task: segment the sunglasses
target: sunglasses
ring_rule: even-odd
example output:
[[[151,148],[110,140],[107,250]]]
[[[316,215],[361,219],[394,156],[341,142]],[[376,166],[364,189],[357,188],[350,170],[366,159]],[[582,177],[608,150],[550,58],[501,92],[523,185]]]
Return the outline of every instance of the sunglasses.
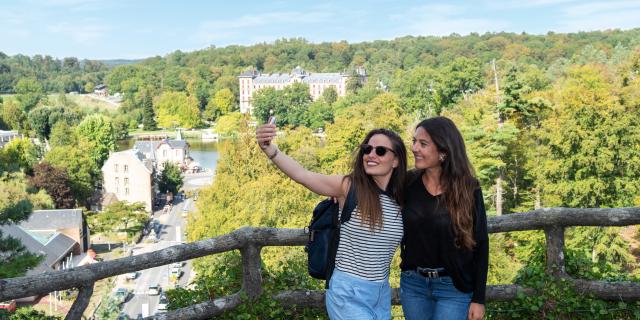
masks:
[[[388,151],[395,154],[395,151],[389,148],[382,146],[378,146],[374,147],[368,144],[362,144],[360,147],[363,153],[367,155],[371,153],[374,149],[376,154],[376,155],[381,157],[385,155]]]

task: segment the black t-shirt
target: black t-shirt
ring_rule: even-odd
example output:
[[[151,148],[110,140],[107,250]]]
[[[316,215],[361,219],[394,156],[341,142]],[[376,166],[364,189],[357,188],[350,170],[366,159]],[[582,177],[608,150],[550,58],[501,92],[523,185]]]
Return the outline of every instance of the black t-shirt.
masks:
[[[473,250],[461,248],[456,248],[454,233],[449,214],[443,203],[438,203],[439,196],[433,196],[426,189],[417,171],[412,171],[409,175],[408,183],[405,194],[405,205],[403,209],[404,237],[401,252],[401,270],[416,270],[417,267],[444,268],[452,278],[455,287],[462,292],[473,292],[472,302],[484,304],[488,266],[488,238],[486,214],[481,190],[478,188],[474,193],[475,202],[474,219],[474,237],[476,244]]]

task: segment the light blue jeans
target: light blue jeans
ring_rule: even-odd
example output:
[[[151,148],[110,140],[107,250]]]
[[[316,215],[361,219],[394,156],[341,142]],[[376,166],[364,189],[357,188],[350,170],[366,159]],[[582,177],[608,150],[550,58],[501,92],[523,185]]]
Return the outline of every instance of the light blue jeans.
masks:
[[[381,281],[371,281],[354,276],[336,269],[335,269],[331,278],[329,286],[326,295],[326,306],[330,319],[335,320],[349,319],[350,320],[386,320],[391,319],[391,291],[388,279]]]
[[[468,310],[471,301],[472,293],[464,293],[454,287],[451,277],[426,278],[415,271],[404,271],[401,273],[400,290],[400,296],[403,312],[406,320],[441,320],[439,319],[463,320],[467,319]]]

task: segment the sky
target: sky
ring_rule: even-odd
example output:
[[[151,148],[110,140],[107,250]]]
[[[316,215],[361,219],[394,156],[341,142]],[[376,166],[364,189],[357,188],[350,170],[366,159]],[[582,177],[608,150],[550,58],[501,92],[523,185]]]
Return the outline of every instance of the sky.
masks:
[[[559,33],[613,29],[628,29],[640,27],[640,0],[610,1],[574,0],[484,0],[452,1],[322,0],[311,1],[189,0],[176,1],[160,0],[34,0],[13,1],[0,1],[0,52],[10,55],[21,54],[30,55],[41,54],[61,58],[73,56],[82,59],[137,59],[168,54],[177,50],[187,52],[207,48],[211,46],[250,45],[285,38],[302,37],[314,43],[346,40],[350,43],[377,40],[388,40],[408,35],[443,36],[453,33],[464,35],[474,32],[481,33],[502,31],[535,34],[545,34],[550,31]]]

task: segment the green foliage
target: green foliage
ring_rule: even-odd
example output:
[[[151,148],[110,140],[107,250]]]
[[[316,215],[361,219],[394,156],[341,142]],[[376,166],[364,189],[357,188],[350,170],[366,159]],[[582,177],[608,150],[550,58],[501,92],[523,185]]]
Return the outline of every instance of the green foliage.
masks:
[[[587,65],[571,70],[563,86],[558,89],[556,99],[558,104],[548,118],[543,121],[539,136],[544,148],[543,161],[540,163],[537,178],[545,195],[545,205],[560,205],[574,207],[601,207],[628,206],[633,204],[633,200],[640,192],[639,178],[640,160],[635,147],[640,145],[640,125],[635,106],[620,105],[620,99],[614,95],[614,86],[604,70],[597,66]]]
[[[45,312],[35,310],[31,307],[21,307],[16,310],[16,312],[11,314],[7,314],[0,312],[0,318],[4,319],[5,314],[9,320],[60,320],[60,317],[52,316],[47,316]],[[1,312],[5,310],[0,310]]]
[[[226,114],[230,112],[237,111],[236,101],[232,91],[228,88],[224,88],[216,92],[212,101],[222,113],[222,114]]]
[[[16,94],[16,98],[22,110],[28,113],[32,109],[44,98],[44,91],[42,85],[34,79],[20,79],[15,86],[14,90]]]
[[[5,171],[16,171],[21,170],[24,172],[29,172],[32,166],[40,160],[40,155],[41,151],[39,147],[35,145],[27,138],[17,138],[6,144],[0,151],[0,172]]]
[[[236,98],[233,94],[231,90],[227,88],[223,88],[215,93],[214,97],[207,104],[203,113],[204,118],[211,121],[215,121],[221,116],[237,110]]]
[[[336,102],[338,98],[338,94],[335,87],[334,86],[330,86],[323,91],[322,95],[322,99],[327,103],[330,105]]]
[[[254,95],[252,103],[254,109],[253,113],[255,117],[261,121],[266,121],[270,115],[272,110],[277,119],[278,125],[283,126],[290,125],[294,126],[299,126],[309,122],[308,117],[309,116],[308,109],[311,102],[311,97],[308,85],[297,81],[294,85],[288,86],[281,90],[276,90],[273,88],[267,88],[257,91]]]
[[[27,115],[20,107],[17,102],[13,99],[6,99],[2,105],[2,112],[1,116],[3,120],[9,128],[13,130],[17,130],[23,133],[30,127],[27,121]]]
[[[88,204],[88,200],[94,192],[96,187],[100,182],[101,174],[100,167],[86,150],[91,150],[95,145],[82,137],[78,142],[70,145],[61,145],[53,147],[45,156],[45,161],[54,166],[65,169],[69,177],[73,196],[77,203]]]
[[[179,167],[171,162],[165,162],[164,167],[158,179],[158,187],[161,193],[172,192],[173,194],[177,194],[183,184],[183,178]]]
[[[194,97],[190,97],[182,92],[171,92],[169,91],[162,94],[159,98],[156,107],[158,118],[157,122],[160,127],[167,128],[174,128],[178,127],[187,128],[193,128],[200,125],[200,113],[197,102]]]
[[[49,143],[52,148],[59,147],[67,146],[71,146],[77,144],[78,138],[75,132],[70,125],[63,121],[55,123],[51,129],[51,132],[49,136]]]
[[[49,138],[52,129],[55,124],[59,122],[64,122],[70,125],[76,123],[80,116],[75,112],[63,107],[55,107],[41,106],[29,112],[28,117],[30,128],[35,131],[36,135],[43,141]]]
[[[152,98],[150,94],[146,94],[143,99],[142,105],[143,111],[143,122],[142,122],[144,130],[157,130],[157,124],[155,118],[155,113],[153,109],[153,103]]]
[[[90,149],[89,154],[98,167],[101,167],[108,157],[110,151],[115,151],[116,141],[116,134],[111,120],[104,116],[99,114],[93,114],[84,118],[77,127],[76,130],[79,136],[85,137],[89,142],[93,144],[93,148]]]
[[[89,214],[87,219],[91,230],[95,232],[103,232],[115,234],[119,232],[126,232],[127,237],[141,231],[144,226],[144,224],[148,219],[148,215],[145,211],[145,204],[138,202],[131,204],[125,201],[118,201],[106,207],[102,212]]]
[[[32,211],[33,205],[30,199],[41,197],[41,193],[36,196],[28,194],[23,173],[17,173],[7,174],[0,174],[0,202],[0,225],[15,224],[27,219]],[[28,270],[33,268],[39,264],[43,257],[26,250],[19,240],[13,238],[5,235],[0,230],[0,264],[3,266],[0,269],[0,278],[10,278],[24,275]]]
[[[511,233],[525,240],[528,236],[531,241],[520,242],[526,249],[526,266],[518,272],[515,283],[537,290],[537,294],[532,296],[520,295],[515,301],[500,303],[490,303],[487,307],[488,319],[536,318],[555,319],[574,319],[578,318],[601,319],[635,319],[640,312],[640,303],[608,302],[599,300],[588,294],[580,293],[573,290],[570,280],[555,278],[545,273],[545,248],[543,238],[532,238],[525,233]],[[599,233],[592,228],[573,228],[567,236],[568,242],[565,250],[566,258],[566,271],[575,277],[598,280],[631,280],[620,270],[625,264],[619,260],[605,260],[593,261],[590,253],[581,248],[580,239],[589,238]],[[621,248],[626,245],[614,240],[612,246],[616,252],[615,246]],[[614,238],[619,236],[609,233]]]
[[[242,122],[245,121],[245,117],[241,113],[237,112],[233,112],[226,115],[224,115],[218,118],[215,127],[215,131],[222,136],[225,137],[235,136],[238,132],[240,128]]]

